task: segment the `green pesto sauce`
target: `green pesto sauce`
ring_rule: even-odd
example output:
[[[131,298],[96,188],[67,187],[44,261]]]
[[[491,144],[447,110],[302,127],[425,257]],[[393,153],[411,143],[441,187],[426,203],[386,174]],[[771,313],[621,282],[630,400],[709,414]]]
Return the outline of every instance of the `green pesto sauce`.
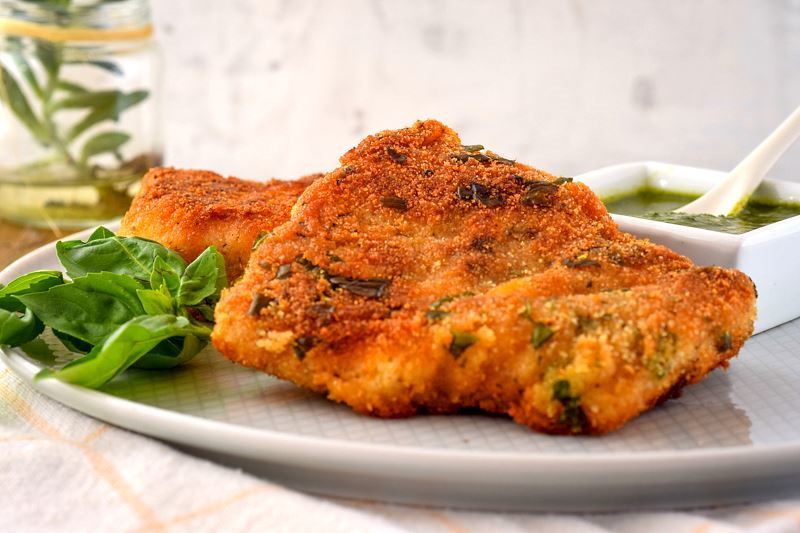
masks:
[[[677,213],[671,211],[696,199],[695,195],[644,188],[639,190],[602,199],[609,212],[681,225],[734,234],[741,234],[800,214],[800,204],[780,203],[772,203],[755,200],[750,200],[737,215],[732,217],[708,215],[704,214],[700,215]]]

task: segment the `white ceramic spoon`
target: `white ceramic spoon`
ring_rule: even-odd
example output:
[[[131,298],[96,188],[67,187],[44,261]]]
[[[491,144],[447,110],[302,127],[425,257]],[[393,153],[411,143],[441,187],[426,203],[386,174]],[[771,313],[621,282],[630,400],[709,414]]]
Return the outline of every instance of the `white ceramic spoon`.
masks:
[[[699,198],[674,211],[689,214],[736,215],[746,203],[765,175],[777,161],[782,154],[800,137],[800,107],[798,107],[786,120],[726,176],[723,180]]]

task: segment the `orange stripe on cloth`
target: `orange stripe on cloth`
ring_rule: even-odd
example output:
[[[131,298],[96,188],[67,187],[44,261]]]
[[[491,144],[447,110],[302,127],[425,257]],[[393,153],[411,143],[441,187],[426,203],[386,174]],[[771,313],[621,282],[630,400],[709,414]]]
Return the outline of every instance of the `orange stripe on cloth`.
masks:
[[[781,509],[773,509],[755,510],[751,512],[746,512],[742,514],[745,516],[749,516],[769,518],[789,518],[800,524],[800,506],[792,505],[793,506]]]
[[[0,385],[0,399],[4,401],[23,419],[33,427],[53,440],[75,446],[83,452],[96,472],[111,486],[122,500],[131,508],[147,529],[163,529],[163,525],[159,520],[155,512],[141,499],[118,471],[103,455],[81,442],[71,440],[63,436],[59,430],[53,426],[33,409],[17,392],[4,385]]]
[[[271,492],[280,488],[267,485],[258,485],[241,491],[223,499],[210,503],[195,510],[184,514],[178,515],[161,523],[166,527],[181,524],[193,521],[200,518],[204,518],[222,510],[235,503],[257,494],[265,492]],[[143,531],[143,528],[135,531]]]
[[[101,436],[110,428],[107,424],[102,423],[99,427],[85,436],[82,441],[84,445],[88,445]]]

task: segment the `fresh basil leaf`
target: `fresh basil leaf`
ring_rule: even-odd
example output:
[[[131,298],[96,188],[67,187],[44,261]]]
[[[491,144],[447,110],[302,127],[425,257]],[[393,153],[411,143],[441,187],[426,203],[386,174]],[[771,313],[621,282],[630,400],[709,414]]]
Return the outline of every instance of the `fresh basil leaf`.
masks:
[[[92,344],[100,343],[119,326],[136,316],[145,314],[136,292],[143,287],[128,276],[107,272],[89,274],[74,279],[72,283],[55,286],[45,292],[16,296],[23,304],[34,312],[47,326]]]
[[[43,40],[34,40],[35,46],[35,53],[47,74],[49,78],[53,79],[57,76],[62,60],[62,46]]]
[[[118,327],[103,343],[96,346],[85,356],[72,362],[57,371],[43,370],[37,375],[37,379],[52,377],[67,382],[90,388],[99,388],[132,365],[157,346],[161,342],[172,337],[183,337],[191,334],[203,340],[208,339],[211,329],[191,324],[187,318],[170,315],[156,315],[154,316],[138,316]]]
[[[88,88],[78,84],[64,80],[59,80],[57,83],[57,88],[64,91],[74,93],[86,93],[90,92]]]
[[[145,357],[152,355],[172,358],[176,357],[182,352],[184,337],[170,337],[156,345]],[[141,367],[138,363],[133,365],[140,369]]]
[[[112,231],[100,225],[89,237],[87,241],[92,241],[101,239],[106,238],[113,237],[116,235]]]
[[[177,295],[180,284],[180,273],[169,265],[158,255],[154,262],[150,277],[150,286],[155,290],[161,290],[162,287],[166,288],[168,293],[173,296]]]
[[[81,154],[81,162],[86,163],[90,157],[104,153],[111,152],[117,152],[121,146],[130,140],[130,135],[122,132],[103,132],[89,139],[84,145]]]
[[[50,347],[40,336],[30,341],[20,345],[20,347],[26,356],[26,357],[37,362],[46,367],[51,367],[57,364],[58,360],[56,354]]]
[[[150,92],[144,90],[140,90],[129,93],[124,93],[117,91],[111,91],[115,94],[113,98],[104,98],[104,100],[96,105],[91,107],[92,110],[82,119],[71,128],[67,136],[67,141],[72,141],[93,126],[101,122],[108,120],[118,121],[121,113],[131,107],[145,100],[148,96]]]
[[[104,70],[113,74],[120,76],[124,74],[123,70],[115,63],[110,61],[104,60],[90,60],[86,61],[74,61],[69,63],[75,64],[78,63],[91,65]]]
[[[56,111],[62,109],[105,108],[114,106],[117,100],[123,93],[116,90],[110,90],[106,91],[94,91],[73,93],[59,100],[52,103],[50,107],[51,111]]]
[[[168,294],[165,295],[161,290],[139,289],[137,295],[146,313],[150,315],[167,314],[173,313],[172,300]]]
[[[44,327],[42,323],[30,309],[26,309],[23,316],[14,311],[10,311],[5,309],[0,309],[0,344],[14,346],[18,346],[29,342],[37,337],[43,331]]]
[[[20,73],[23,77],[28,85],[38,97],[42,97],[42,89],[34,73],[23,52],[20,48],[16,47],[10,51],[10,55]]]
[[[16,278],[4,287],[0,288],[0,308],[11,311],[24,312],[24,306],[14,296],[46,291],[50,288],[57,285],[63,284],[63,277],[61,272],[55,271],[34,271]]]
[[[92,272],[111,272],[130,276],[149,283],[156,258],[161,258],[168,267],[179,274],[183,272],[186,264],[178,254],[153,241],[134,237],[113,236],[84,242],[80,241],[60,241],[56,246],[57,254],[68,275],[74,279]]]
[[[21,121],[39,143],[44,145],[48,145],[48,136],[45,129],[29,104],[27,99],[16,80],[4,66],[0,65],[0,101],[4,102],[15,116]]]
[[[92,349],[93,345],[58,330],[52,330],[54,334],[68,350],[77,353],[87,353]]]
[[[170,369],[183,364],[190,360],[207,346],[208,342],[199,339],[193,335],[188,335],[184,337],[174,337],[161,342],[153,349],[131,366],[138,368],[154,370]]]
[[[205,321],[212,323],[214,322],[214,309],[211,305],[205,304],[200,305],[192,306],[192,309],[200,313]]]
[[[199,304],[206,298],[216,298],[227,283],[224,261],[222,255],[212,246],[207,248],[191,263],[187,267],[180,280],[180,284],[177,295],[177,305],[188,306]]]

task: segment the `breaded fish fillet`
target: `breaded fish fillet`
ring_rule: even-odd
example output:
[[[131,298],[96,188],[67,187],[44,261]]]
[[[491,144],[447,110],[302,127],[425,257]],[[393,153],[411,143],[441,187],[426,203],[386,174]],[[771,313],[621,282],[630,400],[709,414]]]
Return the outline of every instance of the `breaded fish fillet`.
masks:
[[[224,177],[212,172],[197,170],[182,170],[171,168],[153,168],[142,180],[141,188],[121,223],[120,234],[137,236],[154,240],[178,252],[188,261],[194,260],[206,247],[213,245],[224,255],[229,279],[236,279],[243,271],[257,237],[288,220],[291,208],[304,189],[321,175],[312,175],[293,181],[272,180],[265,183]]]
[[[288,222],[268,236],[253,254],[242,280],[224,293],[216,309],[215,346],[230,359],[325,394],[363,413],[389,417],[412,415],[419,411],[445,413],[475,407],[494,413],[504,413],[534,429],[554,433],[603,433],[614,429],[733,358],[752,332],[756,296],[751,280],[739,271],[697,266],[665,247],[621,233],[596,195],[588,187],[500,157],[477,146],[463,146],[455,132],[436,121],[424,121],[406,129],[370,136],[341,158],[342,167],[315,182],[300,197]]]

